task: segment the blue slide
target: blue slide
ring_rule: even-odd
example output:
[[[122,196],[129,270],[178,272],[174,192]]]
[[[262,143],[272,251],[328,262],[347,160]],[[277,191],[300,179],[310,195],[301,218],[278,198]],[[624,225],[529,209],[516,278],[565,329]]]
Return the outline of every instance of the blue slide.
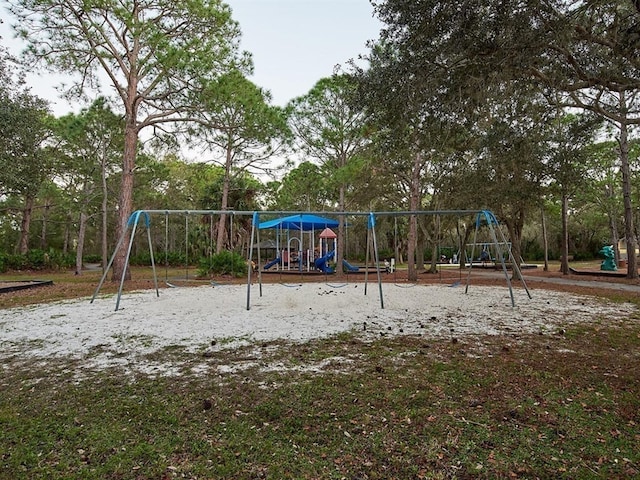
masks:
[[[349,272],[357,272],[359,271],[359,267],[353,265],[348,262],[346,261],[348,260],[343,259],[343,265],[347,270]]]
[[[265,270],[266,270],[277,264],[282,260],[279,257],[275,259],[266,264],[263,268]]]
[[[326,254],[325,255],[314,260],[314,264],[315,268],[325,273],[334,273],[334,269],[328,266],[327,263],[328,260],[333,257],[335,251],[331,251]]]

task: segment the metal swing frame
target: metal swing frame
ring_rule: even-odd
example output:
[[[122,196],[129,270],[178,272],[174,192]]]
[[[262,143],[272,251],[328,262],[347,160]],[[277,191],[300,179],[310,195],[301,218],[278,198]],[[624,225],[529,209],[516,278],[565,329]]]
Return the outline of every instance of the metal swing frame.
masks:
[[[482,218],[486,219],[497,254],[501,261],[502,267],[510,294],[512,308],[516,304],[511,283],[498,237],[498,231],[503,245],[506,245],[506,240],[494,214],[488,210],[448,210],[426,211],[348,212],[263,211],[195,210],[139,210],[132,213],[111,257],[100,281],[91,299],[92,304],[103,285],[109,270],[113,264],[114,259],[125,240],[130,228],[131,232],[123,271],[117,295],[115,310],[119,309],[126,273],[129,267],[130,256],[136,231],[142,217],[146,227],[155,287],[157,297],[159,297],[159,291],[150,230],[150,215],[157,214],[167,215],[174,214],[186,214],[217,215],[224,214],[233,216],[252,215],[251,236],[248,255],[247,292],[246,310],[250,310],[251,302],[251,287],[253,270],[250,266],[253,260],[254,245],[259,244],[259,236],[260,214],[288,215],[305,214],[367,216],[367,264],[371,255],[375,265],[381,308],[384,309],[384,301],[377,241],[375,229],[376,217],[386,216],[433,215],[476,215],[476,228],[474,238],[474,245],[477,238],[477,233]],[[508,249],[508,255],[514,269],[522,281],[528,297],[532,298],[520,270],[510,249]],[[262,272],[258,269],[259,295],[263,296],[262,281]],[[368,271],[365,271],[365,283],[364,294],[367,295]],[[467,276],[466,294],[469,286],[471,266]],[[261,265],[260,252],[258,248],[258,265]],[[372,253],[368,250],[372,243]]]

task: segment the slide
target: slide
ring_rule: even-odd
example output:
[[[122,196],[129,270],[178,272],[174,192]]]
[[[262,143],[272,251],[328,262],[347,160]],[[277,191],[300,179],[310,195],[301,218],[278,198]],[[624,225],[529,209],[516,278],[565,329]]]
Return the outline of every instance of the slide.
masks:
[[[315,268],[325,273],[334,273],[334,269],[327,265],[327,261],[334,256],[334,251],[326,253],[325,255],[314,260],[314,264]]]
[[[359,267],[353,265],[348,262],[346,261],[348,260],[343,259],[343,264],[344,268],[346,268],[348,272],[357,272],[359,271]]]
[[[282,260],[279,257],[275,259],[266,264],[263,269],[266,270],[277,264]]]

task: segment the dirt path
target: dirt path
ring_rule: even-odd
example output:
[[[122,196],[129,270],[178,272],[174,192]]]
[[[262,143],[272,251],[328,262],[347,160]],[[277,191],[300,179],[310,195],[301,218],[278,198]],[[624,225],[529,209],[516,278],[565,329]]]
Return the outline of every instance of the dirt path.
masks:
[[[580,287],[594,289],[599,289],[618,290],[640,294],[640,282],[629,280],[625,278],[608,278],[601,276],[568,275],[564,276],[546,275],[542,275],[537,272],[533,274],[523,270],[523,275],[528,286],[535,286],[539,289],[539,284],[559,285]],[[504,279],[503,272],[491,270],[477,270],[472,273],[474,278],[487,278]]]

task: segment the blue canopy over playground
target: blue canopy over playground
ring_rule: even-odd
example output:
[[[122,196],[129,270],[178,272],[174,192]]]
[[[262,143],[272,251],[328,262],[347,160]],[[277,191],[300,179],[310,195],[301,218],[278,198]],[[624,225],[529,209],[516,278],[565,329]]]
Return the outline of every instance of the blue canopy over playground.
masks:
[[[339,223],[337,220],[322,217],[310,214],[299,214],[258,223],[258,229],[273,229],[275,228],[302,231],[306,231],[315,230],[321,228],[327,228],[338,227]]]

